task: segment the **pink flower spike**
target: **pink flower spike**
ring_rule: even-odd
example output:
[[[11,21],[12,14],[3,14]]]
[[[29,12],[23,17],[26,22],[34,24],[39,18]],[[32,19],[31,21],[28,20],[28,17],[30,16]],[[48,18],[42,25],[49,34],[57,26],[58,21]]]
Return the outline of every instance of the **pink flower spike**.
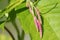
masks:
[[[42,29],[40,21],[35,17],[34,16],[34,21],[38,32],[39,30],[40,34],[40,38],[42,38]]]
[[[34,15],[34,21],[37,31],[38,31],[37,23],[37,19]]]

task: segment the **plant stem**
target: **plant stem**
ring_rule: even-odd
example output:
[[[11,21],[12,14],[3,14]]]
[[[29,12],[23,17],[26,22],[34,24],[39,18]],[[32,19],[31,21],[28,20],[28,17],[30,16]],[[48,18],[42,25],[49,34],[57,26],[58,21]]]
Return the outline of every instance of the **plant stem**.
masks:
[[[19,30],[15,22],[16,21],[12,21],[12,23],[14,26],[17,32],[18,38],[18,40],[20,40],[21,39]]]
[[[24,40],[24,36],[25,34],[23,30],[22,29],[21,40]]]
[[[13,35],[9,30],[8,28],[4,26],[4,28],[9,34],[12,38],[14,40],[15,40],[14,36]]]

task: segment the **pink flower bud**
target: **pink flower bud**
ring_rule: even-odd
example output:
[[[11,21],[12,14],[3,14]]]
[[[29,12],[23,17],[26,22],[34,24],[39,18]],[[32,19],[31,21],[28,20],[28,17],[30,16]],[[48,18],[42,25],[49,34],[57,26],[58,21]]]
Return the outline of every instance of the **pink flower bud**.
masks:
[[[39,30],[40,34],[40,38],[42,38],[42,29],[40,21],[35,17],[34,16],[34,21],[38,32]]]

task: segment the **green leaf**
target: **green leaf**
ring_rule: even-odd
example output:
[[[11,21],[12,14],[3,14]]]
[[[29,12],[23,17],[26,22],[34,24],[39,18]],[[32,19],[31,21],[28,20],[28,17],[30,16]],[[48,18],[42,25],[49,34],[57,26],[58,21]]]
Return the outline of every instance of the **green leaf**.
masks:
[[[50,21],[47,21],[47,17],[44,16],[44,21],[43,30],[44,28],[43,32],[44,30],[43,35],[43,39],[41,40],[59,40],[59,39],[56,34],[54,30],[54,28],[52,28],[50,24],[49,25]],[[53,27],[55,27],[54,25]],[[52,21],[53,21],[53,20],[52,19]],[[52,24],[52,23],[51,22],[51,24]]]
[[[44,15],[44,17],[47,20],[48,23],[47,23],[50,26],[51,29],[50,32],[52,32],[51,34],[49,35],[50,39],[51,39],[50,35],[54,38],[52,40],[60,40],[60,9],[59,8],[60,8],[60,3],[56,6],[56,8],[53,9],[53,10],[48,13]],[[52,36],[52,33],[54,36]],[[45,24],[45,25],[47,25]],[[46,23],[46,22],[45,23]],[[53,32],[52,31],[53,31]],[[48,33],[48,32],[47,32]],[[55,33],[55,34],[54,34]]]
[[[38,32],[37,31],[36,27],[35,27],[32,15],[30,14],[28,10],[25,11],[18,14],[17,13],[17,17],[20,21],[21,25],[23,29],[26,33],[30,33],[30,34],[32,38],[32,40],[40,40],[40,37]]]
[[[41,12],[43,19],[44,23],[43,21],[43,30],[44,28],[43,32],[44,30],[43,36],[43,40],[60,40],[60,2],[59,4],[60,1],[58,0],[42,0],[37,4],[37,8],[38,7],[40,12]],[[45,13],[45,14],[44,15],[44,13]]]
[[[21,4],[24,0],[16,0],[16,1],[11,3],[3,10],[2,11],[1,13],[0,11],[0,17],[1,17],[6,13],[8,13],[16,7]]]
[[[42,0],[38,2],[37,6],[39,9],[41,13],[46,13],[50,11],[55,8],[55,6],[60,2],[57,0]]]

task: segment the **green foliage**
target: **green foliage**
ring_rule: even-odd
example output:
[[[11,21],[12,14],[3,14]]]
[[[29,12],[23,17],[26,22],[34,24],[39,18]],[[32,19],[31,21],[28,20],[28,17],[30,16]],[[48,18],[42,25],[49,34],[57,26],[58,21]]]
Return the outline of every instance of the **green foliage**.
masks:
[[[37,4],[36,6],[39,10],[41,12],[42,20],[43,24],[42,22],[43,32],[43,36],[42,40],[60,40],[60,0],[40,0]],[[33,17],[26,6],[26,1],[22,0],[10,0],[9,3],[9,4],[5,9],[0,12],[0,18],[5,15],[5,13],[8,13],[9,14],[14,8],[15,12],[16,17],[14,18],[18,18],[19,22],[20,22],[21,26],[25,33],[29,33],[31,38],[31,40],[40,40],[40,33],[38,32],[34,23],[34,21]],[[4,21],[3,24],[0,24],[0,29],[4,23],[5,22],[7,21]],[[10,17],[9,15],[8,19]],[[12,13],[11,15],[13,15]],[[0,20],[1,20],[2,19],[0,19]],[[7,20],[7,19],[6,18],[6,20]],[[11,19],[10,18],[10,20],[11,20]]]
[[[60,22],[59,19],[60,21],[59,17],[60,18],[59,14],[60,16],[60,12],[59,9],[60,11],[59,7],[60,9],[60,4],[58,0],[46,0],[48,1],[43,0],[41,1],[37,4],[37,6],[40,10],[40,12],[41,12],[44,19],[44,27],[43,25],[44,29],[44,33],[43,40],[45,39],[48,40],[60,40],[59,34],[60,36],[60,29],[59,31],[60,28],[60,24],[59,26]],[[45,13],[45,14],[44,15],[44,13]]]
[[[35,40],[40,40],[39,33],[37,31],[35,26],[34,25],[33,17],[32,16],[29,12],[28,10],[27,10],[23,12],[18,14],[18,16],[17,16],[20,21],[21,24],[23,29],[24,29],[25,32],[30,34],[32,38],[30,39]]]

